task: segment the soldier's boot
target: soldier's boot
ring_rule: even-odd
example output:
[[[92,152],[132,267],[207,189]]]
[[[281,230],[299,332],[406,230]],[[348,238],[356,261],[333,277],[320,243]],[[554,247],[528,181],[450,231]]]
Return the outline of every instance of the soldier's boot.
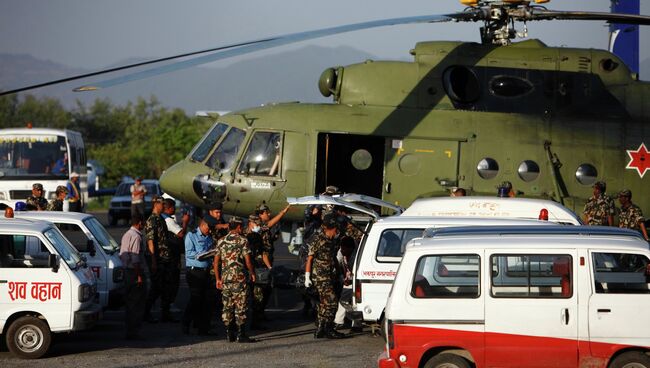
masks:
[[[226,330],[227,338],[229,342],[235,342],[236,340],[236,333],[234,323],[230,323],[227,327],[226,325]]]
[[[325,330],[325,337],[329,339],[341,339],[346,337],[346,335],[340,333],[334,329],[334,324],[330,322],[329,321],[326,325]]]
[[[323,338],[326,336],[325,329],[325,323],[320,321],[318,321],[317,328],[314,334],[314,338]]]
[[[238,331],[237,338],[237,342],[242,343],[251,343],[256,342],[256,340],[247,336],[246,332],[245,325],[240,325]]]

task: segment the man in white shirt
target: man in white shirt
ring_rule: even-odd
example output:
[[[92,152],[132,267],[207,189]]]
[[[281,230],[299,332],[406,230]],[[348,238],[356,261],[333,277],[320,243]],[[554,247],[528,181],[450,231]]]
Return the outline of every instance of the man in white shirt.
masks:
[[[175,213],[175,202],[173,199],[167,198],[163,200],[163,212],[161,215],[165,221],[168,231],[167,243],[170,251],[171,261],[171,268],[170,284],[166,286],[170,289],[170,300],[175,300],[178,292],[180,280],[180,268],[181,254],[184,253],[184,244],[183,239],[185,234],[181,226],[177,223],[174,215]]]
[[[142,177],[137,177],[135,183],[130,187],[131,197],[131,215],[134,216],[138,214],[144,218],[145,216],[145,206],[144,199],[147,191],[145,185],[142,184]]]

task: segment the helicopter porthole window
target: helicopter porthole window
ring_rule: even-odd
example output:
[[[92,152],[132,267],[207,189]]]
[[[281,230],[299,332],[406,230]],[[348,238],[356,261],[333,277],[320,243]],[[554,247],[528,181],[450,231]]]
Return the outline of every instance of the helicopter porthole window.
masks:
[[[576,178],[579,183],[583,185],[592,185],[596,181],[598,174],[597,169],[593,165],[586,163],[579,165],[576,171]]]
[[[522,78],[509,76],[495,76],[490,82],[489,86],[491,94],[495,96],[511,98],[524,96],[532,92],[534,88],[531,82]]]
[[[470,68],[463,66],[455,66],[446,70],[443,77],[445,90],[448,96],[454,101],[464,103],[471,103],[477,101],[480,96],[479,82],[476,75]]]
[[[267,176],[274,176],[278,174],[279,170],[281,151],[281,135],[277,132],[256,132],[253,136],[246,152],[238,168],[238,172],[244,175]]]
[[[613,60],[609,58],[601,60],[600,65],[600,66],[602,70],[607,72],[611,72],[618,68],[619,64]]]
[[[518,170],[518,174],[521,179],[526,182],[531,182],[537,179],[540,173],[540,169],[537,163],[531,160],[525,160],[519,165]]]
[[[351,163],[354,168],[360,171],[366,170],[371,166],[372,162],[372,156],[370,152],[364,149],[357,149],[351,156]]]
[[[478,163],[477,167],[477,171],[479,176],[484,179],[490,179],[494,178],[498,174],[499,168],[497,161],[491,158],[484,158]]]

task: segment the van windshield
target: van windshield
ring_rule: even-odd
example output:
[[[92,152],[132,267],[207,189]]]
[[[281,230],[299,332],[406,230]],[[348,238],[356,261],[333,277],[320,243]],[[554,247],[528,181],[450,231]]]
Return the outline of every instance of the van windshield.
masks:
[[[53,246],[63,261],[65,261],[71,269],[75,269],[81,264],[82,260],[81,256],[78,252],[69,242],[62,234],[58,229],[54,228],[49,228],[43,233]]]
[[[0,179],[34,179],[41,178],[45,179],[57,176],[66,176],[68,171],[67,154],[67,149],[65,137],[49,134],[13,134],[0,136]]]
[[[119,249],[119,245],[116,240],[112,237],[98,220],[94,217],[90,217],[83,221],[86,227],[88,228],[99,244],[107,253],[111,254],[115,252]]]

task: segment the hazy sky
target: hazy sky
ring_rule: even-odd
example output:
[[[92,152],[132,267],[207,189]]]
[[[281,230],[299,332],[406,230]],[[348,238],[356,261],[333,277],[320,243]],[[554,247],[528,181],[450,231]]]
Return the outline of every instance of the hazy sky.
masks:
[[[0,52],[13,54],[24,53],[71,66],[92,69],[102,68],[129,58],[144,57],[157,57],[265,37],[370,20],[416,15],[446,13],[459,11],[463,8],[457,0],[338,0],[320,1],[298,0],[98,0],[0,0]],[[478,23],[460,24],[442,24],[399,26],[335,36],[309,42],[325,46],[347,45],[367,52],[381,58],[409,58],[408,52],[418,40],[463,40],[478,41]],[[604,22],[547,21],[528,24],[530,35],[552,45],[606,48],[608,33]],[[545,5],[549,8],[559,10],[609,11],[609,0],[556,0]],[[641,34],[641,61],[649,56],[648,43],[650,27],[646,27]],[[650,2],[643,0],[641,14],[650,14]],[[305,46],[304,42],[291,47]],[[226,65],[223,61],[216,65]]]

